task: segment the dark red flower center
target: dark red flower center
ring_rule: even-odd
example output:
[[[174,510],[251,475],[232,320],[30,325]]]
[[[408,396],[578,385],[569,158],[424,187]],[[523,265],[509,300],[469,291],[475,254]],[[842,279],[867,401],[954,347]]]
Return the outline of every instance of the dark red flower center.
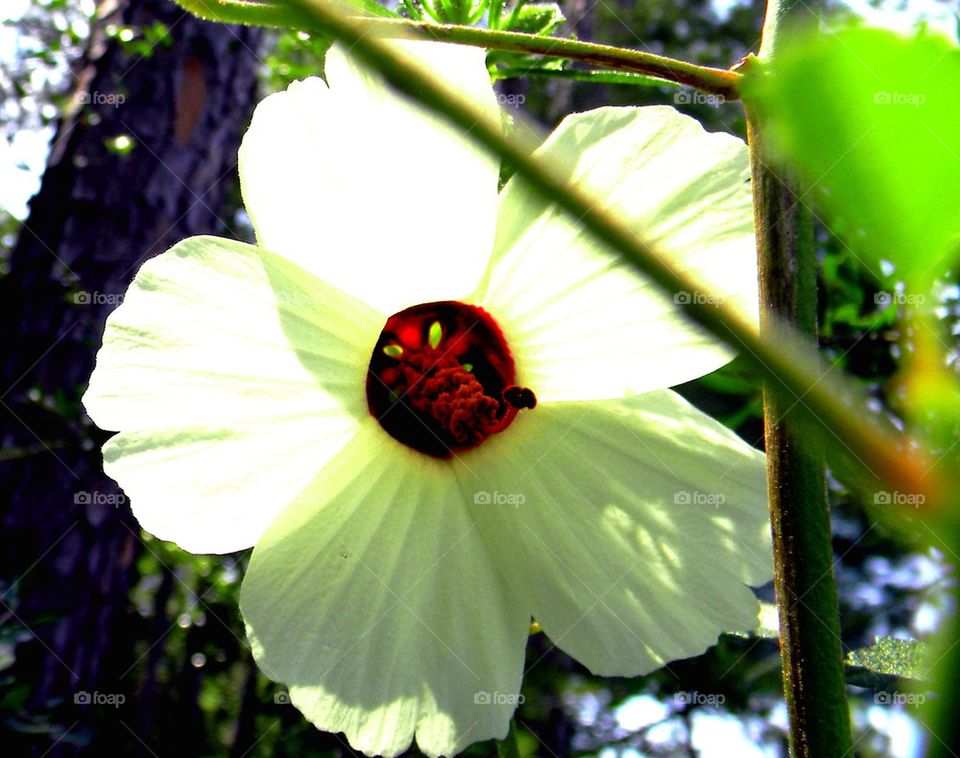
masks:
[[[366,385],[368,405],[371,413],[391,436],[414,449],[435,457],[449,458],[458,450],[474,447],[491,435],[507,428],[522,408],[535,408],[536,398],[532,390],[515,385],[515,364],[502,332],[492,317],[481,308],[456,301],[441,301],[412,306],[388,318],[372,354]]]

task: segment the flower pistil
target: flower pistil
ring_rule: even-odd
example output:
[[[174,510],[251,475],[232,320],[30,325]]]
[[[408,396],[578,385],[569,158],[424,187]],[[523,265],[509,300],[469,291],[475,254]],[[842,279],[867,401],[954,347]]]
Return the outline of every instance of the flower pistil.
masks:
[[[448,458],[456,451],[474,447],[490,436],[507,428],[521,409],[536,407],[536,397],[530,389],[515,385],[515,363],[502,332],[493,318],[483,308],[455,301],[441,301],[412,306],[388,318],[372,355],[366,386],[369,410],[392,437],[417,450],[435,457]]]

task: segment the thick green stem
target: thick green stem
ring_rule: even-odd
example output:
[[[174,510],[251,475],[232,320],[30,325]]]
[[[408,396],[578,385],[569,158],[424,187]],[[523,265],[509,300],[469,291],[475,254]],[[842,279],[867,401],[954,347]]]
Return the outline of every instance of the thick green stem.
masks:
[[[731,100],[739,99],[738,84],[741,75],[732,71],[703,66],[642,51],[574,40],[448,24],[437,24],[405,19],[363,17],[354,19],[368,32],[374,32],[381,36],[418,34],[434,40],[509,52],[525,53],[551,58],[562,58],[617,71],[638,73],[659,78]],[[200,17],[218,21],[320,31],[328,31],[327,25],[317,17],[304,17],[296,12],[296,3],[284,2],[251,3],[240,0],[175,0],[181,7]],[[349,3],[341,3],[341,7],[350,8]]]
[[[956,746],[960,744],[960,721],[957,717],[957,710],[960,705],[960,688],[956,687],[957,677],[960,672],[960,616],[955,606],[954,611],[938,631],[936,651],[932,657],[936,674],[936,689],[938,697],[929,704],[925,716],[929,733],[927,758],[956,758]],[[960,562],[957,557],[960,553],[960,537],[955,528],[944,531],[944,543],[952,555],[955,565]],[[953,591],[954,604],[960,602],[960,591],[955,587]]]
[[[794,403],[766,383],[764,391],[765,446],[775,570],[775,587],[779,616],[783,687],[789,715],[791,753],[798,758],[819,758],[848,755],[852,749],[839,625],[838,597],[833,570],[832,538],[822,448],[810,444],[810,436],[799,434],[802,421]],[[748,112],[748,132],[756,225],[761,306],[761,334],[769,334],[771,325],[785,321],[810,338],[811,347],[816,346],[817,287],[812,215],[799,201],[790,183],[762,161],[761,135],[755,118]],[[780,22],[793,12],[786,3],[768,2],[761,57],[770,57],[780,33]]]
[[[789,714],[792,755],[801,758],[847,755],[851,745],[838,616],[838,598],[833,572],[833,558],[822,449],[811,445],[809,434],[801,438],[796,404],[767,385],[764,392],[765,445],[767,457],[767,474],[774,552],[775,584],[780,624],[780,643],[784,692]],[[772,314],[795,325],[799,332],[816,335],[816,265],[811,215],[799,202],[791,189],[761,159],[756,124],[751,118],[748,123],[757,232],[761,303],[761,333],[767,333]]]

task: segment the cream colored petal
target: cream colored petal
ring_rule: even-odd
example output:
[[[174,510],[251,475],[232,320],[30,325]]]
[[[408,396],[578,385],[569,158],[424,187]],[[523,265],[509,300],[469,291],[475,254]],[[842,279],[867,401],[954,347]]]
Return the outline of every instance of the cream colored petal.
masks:
[[[371,755],[393,756],[406,750],[415,736],[419,749],[430,756],[453,755],[474,741],[505,737],[520,687],[525,644],[530,617],[491,562],[479,532],[463,500],[451,462],[424,457],[392,440],[371,417],[360,434],[269,528],[255,548],[241,591],[241,608],[258,665],[270,677],[285,684],[294,705],[321,730],[345,733],[352,747]]]
[[[463,459],[471,471],[460,478],[490,552],[511,585],[529,606],[551,640],[596,674],[630,676],[646,673],[668,662],[700,654],[724,632],[753,630],[759,606],[748,585],[761,585],[773,577],[763,455],[668,389],[624,400],[547,404],[521,414],[506,431],[492,438]]]
[[[267,525],[354,434],[360,419],[368,416],[364,385],[370,354],[383,323],[382,315],[322,282],[283,259],[246,244],[210,237],[193,237],[143,265],[119,307],[108,320],[96,366],[83,401],[88,413],[101,428],[121,431],[104,446],[104,470],[122,486],[143,529],[193,552],[223,553],[252,546]]]
[[[288,90],[268,96],[257,108],[240,150],[240,175],[244,201],[255,226],[260,243],[388,314],[420,302],[461,298],[475,287],[490,255],[495,225],[499,163],[455,128],[387,88],[377,76],[360,68],[335,45],[327,55],[326,70],[329,86],[317,77],[294,83]],[[495,113],[497,108],[481,50],[439,43],[394,41],[399,49],[466,96]]]
[[[494,256],[484,284],[473,297],[499,320],[517,360],[520,383],[532,388],[541,400],[582,400],[629,396],[672,386],[707,374],[729,361],[733,353],[714,337],[689,324],[679,306],[686,299],[710,300],[714,293],[753,321],[758,313],[757,272],[746,145],[730,135],[706,133],[697,122],[666,106],[637,108],[604,108],[567,117],[539,150],[539,157],[557,166],[565,166],[571,181],[590,189],[601,204],[618,213],[645,240],[655,245],[675,270],[696,276],[711,291],[679,292],[667,296],[592,240],[582,226],[543,201],[517,178],[510,181],[502,194]]]

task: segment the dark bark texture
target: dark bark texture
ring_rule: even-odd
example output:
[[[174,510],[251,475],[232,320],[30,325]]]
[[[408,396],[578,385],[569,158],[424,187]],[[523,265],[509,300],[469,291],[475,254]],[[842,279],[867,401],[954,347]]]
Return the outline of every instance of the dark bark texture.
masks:
[[[43,179],[0,285],[4,340],[0,374],[3,455],[0,459],[0,519],[6,544],[0,562],[0,629],[15,645],[14,681],[29,684],[4,750],[9,755],[105,754],[110,750],[149,755],[152,751],[135,736],[151,700],[132,672],[149,664],[149,652],[135,648],[128,593],[137,576],[135,562],[142,549],[137,526],[120,491],[102,472],[99,448],[106,435],[92,427],[80,404],[108,313],[115,307],[140,264],[186,236],[209,232],[235,236],[224,210],[235,184],[237,147],[255,101],[259,31],[206,23],[188,16],[169,0],[124,0],[110,3],[109,16],[93,33],[86,54],[74,72],[72,101],[59,124]],[[148,53],[105,35],[106,22],[140,30],[160,22],[168,31]],[[161,607],[156,637],[167,630]]]

